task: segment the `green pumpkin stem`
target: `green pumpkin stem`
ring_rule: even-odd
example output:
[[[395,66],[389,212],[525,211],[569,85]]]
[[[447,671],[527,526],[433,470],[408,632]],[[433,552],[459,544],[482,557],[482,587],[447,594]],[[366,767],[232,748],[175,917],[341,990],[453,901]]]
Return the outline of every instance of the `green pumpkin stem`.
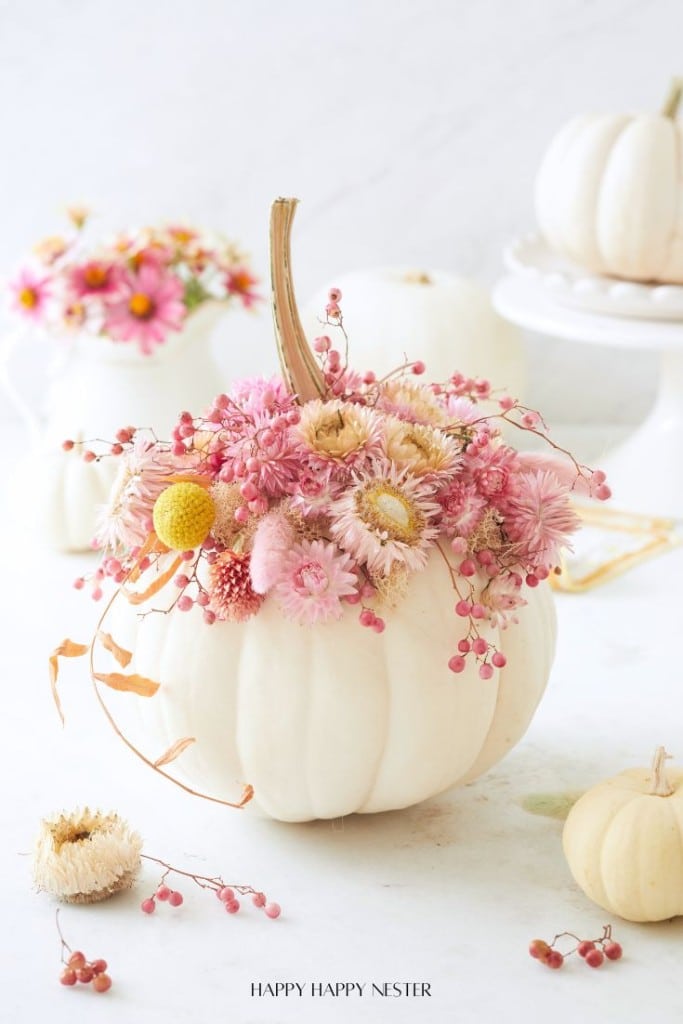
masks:
[[[663,116],[673,119],[677,117],[679,105],[683,96],[683,78],[679,77],[674,77],[671,82],[669,92],[661,111]]]
[[[275,334],[281,368],[285,383],[301,405],[312,399],[324,397],[326,390],[323,374],[308,343],[301,324],[295,299],[291,269],[290,242],[292,224],[298,200],[281,198],[273,203],[271,210],[270,237],[272,301]]]
[[[663,746],[659,746],[655,752],[652,764],[651,787],[649,793],[652,795],[667,797],[674,793],[674,789],[667,777],[664,768],[666,759],[670,758],[672,755],[668,754]]]

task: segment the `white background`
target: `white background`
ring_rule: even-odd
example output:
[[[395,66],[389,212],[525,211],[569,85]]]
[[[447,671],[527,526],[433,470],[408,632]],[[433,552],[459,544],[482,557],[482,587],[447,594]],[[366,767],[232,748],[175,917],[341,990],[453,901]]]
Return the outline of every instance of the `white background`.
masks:
[[[386,264],[419,265],[473,275],[490,284],[499,272],[501,247],[510,236],[533,227],[532,182],[542,153],[557,128],[578,111],[658,108],[672,74],[682,71],[683,10],[678,0],[381,0],[291,0],[287,3],[225,0],[6,0],[0,3],[0,129],[4,150],[0,196],[0,275],[7,275],[37,239],[61,229],[61,211],[68,201],[84,200],[98,212],[100,230],[167,218],[188,220],[227,231],[252,253],[256,268],[265,277],[268,208],[275,195],[297,195],[302,201],[297,227],[295,264],[300,296],[305,299],[322,283],[347,270]],[[533,398],[553,421],[636,422],[642,418],[653,396],[654,362],[645,353],[625,356],[530,338]],[[253,369],[271,348],[268,313],[264,310],[257,324],[231,322],[223,353],[229,370]],[[19,377],[39,379],[46,353],[37,347],[18,360]]]
[[[559,823],[528,815],[519,804],[529,792],[580,789],[625,767],[646,763],[660,741],[683,759],[680,674],[668,640],[680,627],[680,552],[667,563],[651,563],[584,597],[559,599],[560,642],[551,686],[525,741],[484,780],[403,813],[292,827],[247,819],[183,796],[136,762],[115,738],[94,703],[83,664],[64,666],[61,687],[68,727],[61,732],[47,692],[45,654],[66,635],[85,641],[92,631],[94,608],[68,586],[82,562],[38,553],[31,539],[10,531],[8,510],[21,514],[21,494],[8,494],[0,512],[4,573],[0,604],[3,653],[0,773],[4,811],[0,863],[4,892],[1,1021],[70,1020],[261,1024],[290,1021],[427,1021],[431,1024],[496,1024],[503,1019],[674,1024],[681,1019],[680,968],[681,921],[647,928],[614,922],[628,956],[595,973],[576,963],[555,974],[528,960],[527,940],[567,928],[595,936],[609,917],[579,893],[561,855]],[[673,73],[683,71],[681,0],[537,0],[306,2],[179,0],[0,0],[0,128],[4,149],[0,195],[0,275],[9,274],[37,238],[60,229],[60,208],[81,199],[97,209],[102,229],[181,217],[227,231],[252,252],[256,268],[265,276],[268,207],[276,194],[300,196],[294,267],[302,296],[344,270],[387,263],[425,264],[494,281],[505,239],[532,226],[531,181],[552,132],[578,110],[657,108]],[[28,854],[41,815],[87,802],[117,809],[144,833],[147,850],[187,867],[264,887],[286,910],[273,924],[248,913],[233,921],[187,884],[183,916],[138,914],[139,892],[100,907],[65,909],[62,922],[73,945],[110,960],[116,988],[106,997],[60,989],[52,904],[31,891]],[[653,395],[654,369],[650,356],[623,355],[528,338],[536,400],[556,421],[636,423]],[[248,995],[252,980],[431,981],[433,1001],[263,1004]],[[242,322],[248,353],[232,325],[225,335],[225,365],[261,358],[271,344],[266,314]],[[40,381],[46,352],[35,344],[20,356],[20,377]],[[10,423],[3,434],[11,463],[23,453],[18,427]],[[143,894],[155,885],[156,873],[146,868]]]

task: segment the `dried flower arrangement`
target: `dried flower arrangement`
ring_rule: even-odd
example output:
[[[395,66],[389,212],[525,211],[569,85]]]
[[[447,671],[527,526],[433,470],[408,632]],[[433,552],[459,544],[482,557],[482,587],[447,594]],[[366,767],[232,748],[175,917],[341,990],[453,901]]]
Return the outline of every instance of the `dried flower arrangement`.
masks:
[[[72,229],[69,237],[50,237],[36,247],[33,261],[22,269],[10,284],[14,312],[58,335],[82,330],[120,343],[136,343],[142,354],[150,354],[156,346],[165,342],[170,332],[179,331],[187,317],[200,306],[212,300],[225,303],[238,300],[247,308],[257,301],[256,281],[241,250],[223,237],[210,235],[185,225],[149,226],[94,245],[85,240],[83,230],[88,218],[88,212],[80,208],[69,210]]]

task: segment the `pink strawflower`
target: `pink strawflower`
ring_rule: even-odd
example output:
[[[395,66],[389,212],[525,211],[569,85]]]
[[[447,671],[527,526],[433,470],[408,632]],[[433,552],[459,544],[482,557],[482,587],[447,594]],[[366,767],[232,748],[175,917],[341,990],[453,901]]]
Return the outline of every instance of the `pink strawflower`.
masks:
[[[446,403],[447,415],[449,425],[469,424],[481,419],[482,415],[481,409],[467,397],[452,394],[448,396]]]
[[[250,555],[237,553],[229,550],[220,553],[210,568],[210,584],[209,589],[210,599],[209,608],[218,619],[239,622],[245,621],[258,611],[263,601],[263,596],[255,592],[252,585],[250,570]]]
[[[306,517],[324,515],[329,510],[331,503],[339,497],[343,488],[343,484],[333,478],[333,468],[329,466],[323,470],[302,469],[297,478],[290,486],[291,507]]]
[[[119,297],[106,308],[104,332],[114,340],[124,342],[135,340],[144,354],[151,353],[155,344],[163,343],[168,332],[181,329],[186,313],[182,298],[184,289],[181,280],[156,266],[144,264],[137,273],[126,273],[122,279]]]
[[[251,556],[250,570],[252,582],[255,591],[260,594],[266,594],[275,583],[281,574],[286,556],[295,540],[295,530],[282,512],[272,511],[261,519],[254,535]]]
[[[12,308],[27,318],[36,321],[40,320],[44,313],[46,304],[50,296],[49,277],[39,277],[31,270],[26,268],[21,271],[16,279],[8,284],[13,294]]]
[[[75,267],[69,272],[69,287],[77,299],[93,296],[111,297],[116,294],[121,286],[124,273],[121,267],[99,260],[92,260]]]
[[[537,567],[553,567],[558,563],[561,548],[568,546],[568,537],[579,528],[580,522],[579,518],[572,508],[567,490],[554,473],[546,470],[521,473],[517,478],[517,493],[508,500],[505,514],[504,531],[521,563]]]
[[[522,595],[521,589],[523,581],[521,576],[517,573],[504,572],[493,577],[481,593],[481,603],[488,611],[488,617],[492,624],[501,628],[505,628],[511,623],[516,623],[518,619],[514,613],[519,608],[527,604],[526,600]]]
[[[500,506],[514,492],[518,485],[518,453],[514,450],[503,445],[496,446],[489,444],[481,449],[479,454],[466,460],[468,469],[476,483],[477,489],[488,501]]]
[[[257,278],[244,266],[227,269],[225,279],[225,286],[229,295],[237,296],[241,301],[244,307],[248,309],[262,298],[254,288],[259,283]]]
[[[269,378],[245,378],[234,383],[231,393],[231,397],[239,408],[250,414],[255,414],[267,412],[285,412],[297,406],[293,396],[288,391],[283,381],[279,376]]]
[[[372,409],[337,400],[325,401],[314,399],[302,406],[300,420],[295,429],[300,444],[307,457],[310,467],[316,470],[330,467],[342,479],[347,478],[352,471],[367,463],[372,457],[380,455],[383,438],[382,420]]]
[[[457,477],[444,489],[437,494],[436,499],[443,510],[440,519],[441,529],[449,536],[458,536],[466,538],[475,530],[481,520],[487,505],[486,499],[479,493],[474,483]]]
[[[388,576],[395,565],[414,571],[423,568],[427,561],[430,548],[439,533],[435,523],[441,508],[433,501],[433,490],[409,474],[400,474],[389,464],[376,464],[371,471],[357,479],[330,507],[330,532],[341,548],[349,552],[358,563],[365,564],[372,574]]]
[[[352,571],[354,564],[351,558],[339,550],[335,544],[322,540],[309,541],[304,539],[289,550],[283,560],[281,574],[273,592],[286,617],[307,625],[340,618],[343,612],[342,599],[356,593],[358,582],[356,575]]]

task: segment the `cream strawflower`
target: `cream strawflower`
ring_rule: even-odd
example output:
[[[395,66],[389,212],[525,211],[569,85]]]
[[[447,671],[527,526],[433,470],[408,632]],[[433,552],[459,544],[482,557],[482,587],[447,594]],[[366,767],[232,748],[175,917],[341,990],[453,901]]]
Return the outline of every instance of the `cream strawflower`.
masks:
[[[454,471],[461,461],[459,443],[431,425],[408,422],[393,416],[386,416],[384,423],[385,436],[384,447],[387,456],[399,470],[409,470],[414,476],[438,478]]]
[[[44,820],[33,854],[33,874],[36,887],[67,903],[91,903],[103,900],[132,885],[139,871],[142,840],[116,813],[105,814],[87,808]]]
[[[380,411],[394,415],[403,420],[414,423],[423,423],[438,426],[445,425],[448,420],[445,410],[429,388],[401,378],[386,381],[380,385],[378,397],[375,408]]]
[[[381,423],[379,417],[369,408],[336,400],[330,401],[312,400],[302,407],[300,420],[296,430],[303,448],[314,462],[337,465],[348,472],[379,452],[381,435]]]
[[[375,465],[371,474],[360,478],[330,508],[330,531],[339,546],[359,562],[366,565],[371,574],[389,575],[397,562],[412,572],[426,565],[429,549],[439,532],[433,521],[442,509],[432,500],[431,491],[415,478],[406,474],[400,474],[391,466]]]

